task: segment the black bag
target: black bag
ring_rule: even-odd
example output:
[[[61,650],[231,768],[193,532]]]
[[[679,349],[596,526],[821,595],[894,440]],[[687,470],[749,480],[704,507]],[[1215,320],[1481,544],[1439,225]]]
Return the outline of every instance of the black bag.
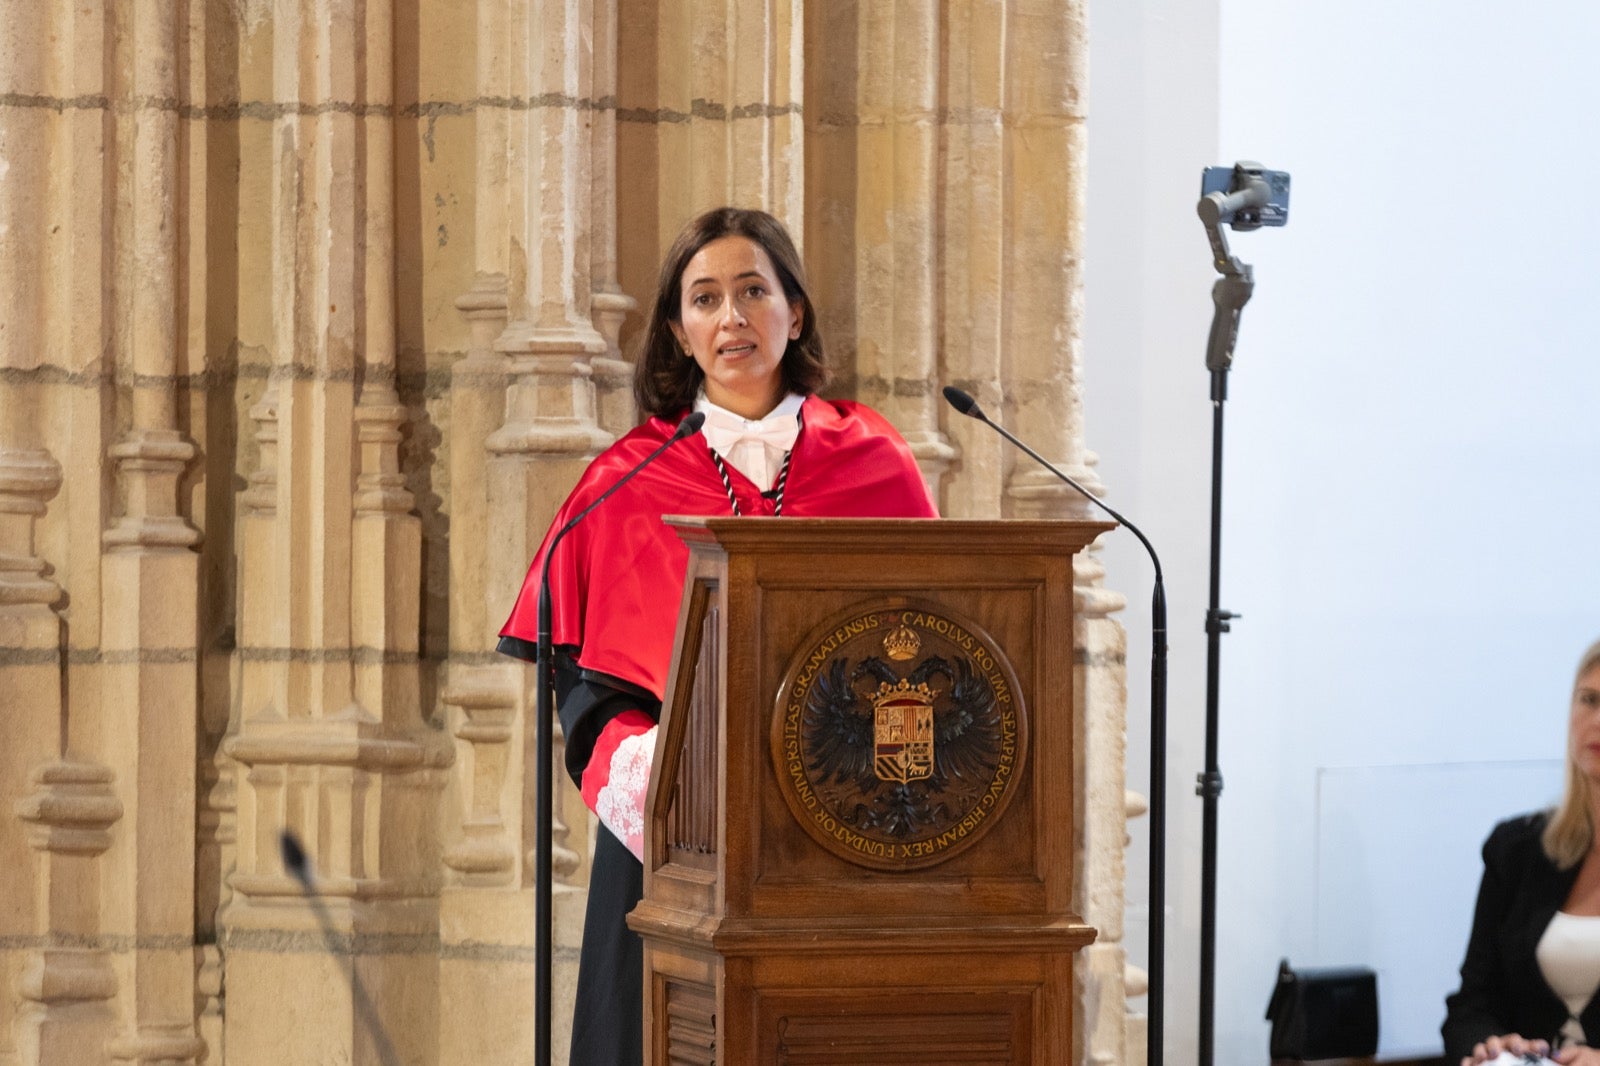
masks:
[[[1285,958],[1280,964],[1277,983],[1267,1006],[1266,1018],[1271,1021],[1270,1054],[1273,1059],[1313,1060],[1333,1058],[1356,1058],[1375,1054],[1378,1044],[1378,1015],[1375,971],[1362,967],[1293,970]]]

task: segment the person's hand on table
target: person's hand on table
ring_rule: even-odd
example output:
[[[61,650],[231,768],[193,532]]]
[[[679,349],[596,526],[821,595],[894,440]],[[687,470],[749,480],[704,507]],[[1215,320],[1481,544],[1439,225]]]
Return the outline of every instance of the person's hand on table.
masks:
[[[1461,1059],[1461,1066],[1478,1066],[1491,1062],[1504,1052],[1514,1055],[1549,1055],[1549,1041],[1537,1039],[1531,1040],[1514,1033],[1501,1035],[1492,1035],[1474,1047],[1472,1054]],[[1588,1062],[1573,1060],[1583,1066],[1592,1066]],[[1600,1066],[1600,1059],[1594,1059],[1593,1066]],[[1572,1049],[1583,1051],[1591,1049]]]

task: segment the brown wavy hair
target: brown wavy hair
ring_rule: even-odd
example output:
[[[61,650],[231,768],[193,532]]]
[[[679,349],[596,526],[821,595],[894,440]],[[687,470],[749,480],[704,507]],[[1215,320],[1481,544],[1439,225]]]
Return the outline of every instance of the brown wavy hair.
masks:
[[[1590,782],[1577,765],[1572,747],[1570,713],[1563,798],[1552,812],[1542,835],[1542,845],[1547,857],[1561,870],[1571,869],[1583,860],[1593,843],[1596,829],[1593,823],[1590,802]],[[1578,685],[1586,673],[1600,665],[1600,641],[1587,648],[1580,659],[1574,682],[1572,700],[1576,702]]]
[[[753,241],[766,252],[776,271],[787,300],[802,304],[800,336],[789,341],[780,365],[784,389],[807,396],[823,387],[831,377],[799,254],[783,224],[765,211],[721,206],[696,217],[680,233],[665,256],[634,376],[634,397],[642,415],[664,415],[693,404],[705,377],[695,359],[685,356],[670,326],[681,321],[681,279],[691,259],[709,242],[736,235]]]

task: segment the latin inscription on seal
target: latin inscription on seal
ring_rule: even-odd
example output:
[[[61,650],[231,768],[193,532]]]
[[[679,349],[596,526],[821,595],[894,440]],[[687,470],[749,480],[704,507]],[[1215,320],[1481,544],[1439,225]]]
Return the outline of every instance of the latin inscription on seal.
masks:
[[[1012,669],[995,643],[977,627],[940,609],[896,602],[861,606],[817,629],[802,642],[779,693],[770,742],[782,792],[795,817],[817,842],[850,861],[879,869],[909,870],[944,861],[978,840],[1002,814],[1014,791],[1027,750],[1026,718]]]

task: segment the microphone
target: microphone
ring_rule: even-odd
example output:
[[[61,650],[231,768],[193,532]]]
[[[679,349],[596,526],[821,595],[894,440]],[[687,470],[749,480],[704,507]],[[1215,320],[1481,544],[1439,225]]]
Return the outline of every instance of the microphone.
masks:
[[[1074,479],[1060,470],[1003,427],[989,418],[970,394],[953,386],[945,386],[943,394],[949,404],[960,413],[985,423],[1048,470],[1052,474],[1073,488],[1087,500],[1135,535],[1145,547],[1154,564],[1157,582],[1161,583],[1161,568],[1155,551],[1143,534],[1136,526]]]
[[[1149,889],[1149,961],[1148,1016],[1152,1064],[1161,1064],[1164,1013],[1165,849],[1167,693],[1166,599],[1161,565],[1153,545],[1135,525],[996,422],[991,421],[971,395],[951,385],[942,390],[948,403],[961,414],[985,423],[1136,536],[1149,555],[1154,569],[1154,585],[1152,597],[1152,653],[1150,683],[1151,751]]]
[[[549,1066],[551,1059],[550,1043],[553,935],[552,926],[552,889],[553,809],[551,691],[553,682],[552,609],[548,576],[552,559],[561,540],[581,521],[672,446],[699,431],[705,422],[705,412],[693,411],[684,418],[672,436],[609,487],[597,499],[565,523],[551,539],[541,568],[536,617],[536,759],[539,784],[536,803],[536,993],[535,1066]]]
[[[327,953],[337,961],[341,954],[339,940],[320,895],[315,888],[308,858],[299,840],[292,830],[286,828],[280,831],[280,853],[285,870],[299,882],[304,896],[312,910],[321,931]],[[349,967],[349,980],[354,1011],[373,1039],[381,1066],[399,1066],[400,1061],[381,1021],[360,979],[353,957]]]

